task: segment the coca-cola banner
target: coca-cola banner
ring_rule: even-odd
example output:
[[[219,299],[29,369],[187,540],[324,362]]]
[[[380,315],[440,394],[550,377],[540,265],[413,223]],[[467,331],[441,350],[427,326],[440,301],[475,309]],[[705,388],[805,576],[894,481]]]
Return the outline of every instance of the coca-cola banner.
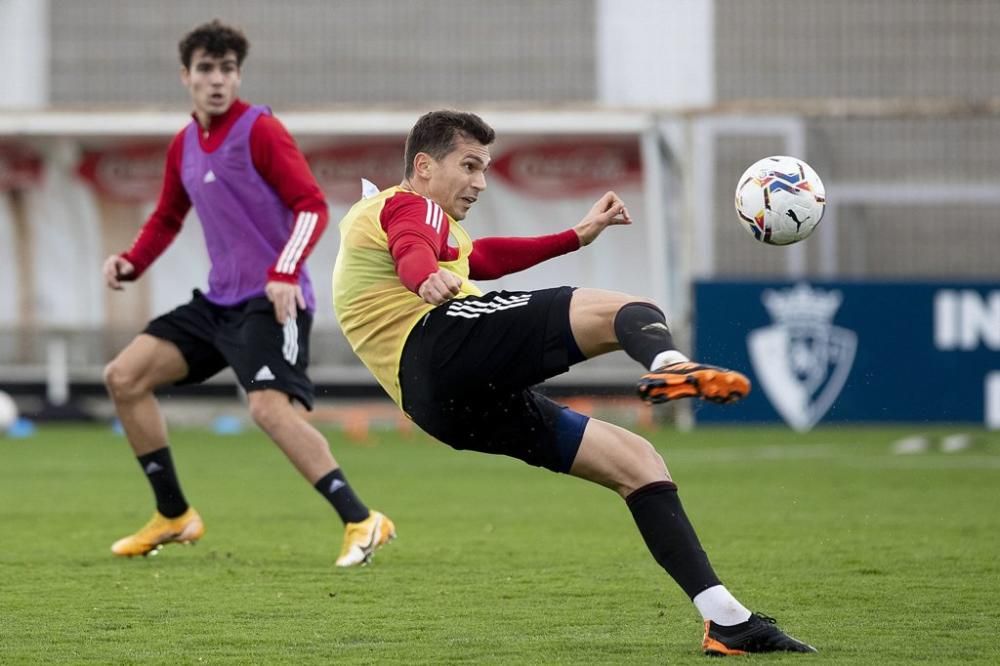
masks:
[[[526,144],[508,149],[495,157],[492,171],[505,181],[514,189],[535,197],[546,198],[560,198],[597,193],[639,182],[641,175],[641,165],[638,141],[633,139],[592,139]]]
[[[105,197],[123,203],[141,203],[155,201],[158,197],[162,184],[166,153],[166,145],[157,143],[113,148],[85,152],[78,167],[78,173]]]
[[[9,143],[0,143],[0,191],[25,188],[36,184],[41,180],[42,166],[42,161],[39,155],[23,144]]]
[[[331,146],[309,151],[305,156],[320,186],[332,203],[343,203],[352,204],[361,198],[361,178],[372,181],[381,190],[400,183],[403,175],[403,150],[405,139],[401,138],[391,140],[378,139],[365,142]]]

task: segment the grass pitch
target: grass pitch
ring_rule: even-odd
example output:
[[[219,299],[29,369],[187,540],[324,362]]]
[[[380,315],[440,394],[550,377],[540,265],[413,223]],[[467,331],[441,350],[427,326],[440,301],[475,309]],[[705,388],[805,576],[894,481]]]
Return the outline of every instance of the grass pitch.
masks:
[[[259,432],[223,437],[200,431],[174,431],[172,441],[185,492],[206,520],[207,535],[196,547],[167,546],[156,558],[113,559],[110,542],[142,525],[152,512],[151,494],[124,440],[104,427],[44,427],[33,438],[0,442],[0,663],[614,663],[702,663],[700,618],[689,602],[649,556],[623,502],[608,491],[509,460],[453,451],[421,435],[376,434],[364,447],[331,432],[331,446],[364,499],[396,520],[400,539],[378,552],[372,567],[335,570],[342,529],[332,511]],[[716,570],[734,593],[750,607],[775,616],[790,633],[819,647],[821,654],[754,657],[753,662],[902,663],[998,663],[1000,616],[1000,433],[974,432],[970,447],[945,454],[937,446],[944,431],[931,432],[929,450],[894,455],[891,444],[914,430],[837,428],[801,435],[780,429],[729,429],[647,433],[665,457]]]

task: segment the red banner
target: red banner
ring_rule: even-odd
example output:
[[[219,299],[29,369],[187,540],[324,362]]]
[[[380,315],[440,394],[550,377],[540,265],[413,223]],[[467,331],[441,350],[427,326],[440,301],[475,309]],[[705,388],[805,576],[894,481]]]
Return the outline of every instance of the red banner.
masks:
[[[368,179],[381,189],[399,184],[403,176],[403,139],[389,141],[377,140],[355,144],[333,146],[310,151],[305,156],[320,186],[330,200],[342,203],[353,203],[361,198],[361,178]]]
[[[25,188],[38,184],[41,179],[43,165],[40,156],[28,147],[22,144],[0,143],[0,191]]]
[[[111,199],[125,203],[143,203],[157,200],[162,184],[166,153],[166,144],[147,144],[85,152],[78,168],[78,173],[103,195]]]
[[[540,198],[557,198],[607,190],[635,182],[641,178],[641,164],[638,141],[634,140],[600,139],[584,139],[579,141],[539,144],[528,144],[509,149],[494,161],[491,170],[515,189]]]

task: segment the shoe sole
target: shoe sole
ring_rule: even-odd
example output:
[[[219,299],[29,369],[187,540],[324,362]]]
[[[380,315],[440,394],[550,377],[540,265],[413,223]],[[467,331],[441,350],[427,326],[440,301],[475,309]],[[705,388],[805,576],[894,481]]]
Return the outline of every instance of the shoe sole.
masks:
[[[749,654],[747,652],[740,650],[728,648],[722,643],[712,638],[706,637],[703,642],[704,654],[708,656],[715,657],[736,656]]]
[[[637,390],[640,397],[649,404],[657,404],[684,398],[698,398],[720,404],[734,403],[742,399],[749,393],[750,383],[747,377],[739,372],[706,368],[685,374],[675,373],[650,373],[643,376],[638,383]]]

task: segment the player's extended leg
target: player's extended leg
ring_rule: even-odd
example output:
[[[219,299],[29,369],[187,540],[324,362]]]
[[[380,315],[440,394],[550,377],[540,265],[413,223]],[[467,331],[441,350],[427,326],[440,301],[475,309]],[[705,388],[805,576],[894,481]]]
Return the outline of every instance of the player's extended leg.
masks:
[[[396,536],[393,522],[380,512],[370,510],[356,495],[330,451],[329,444],[323,435],[304,418],[285,393],[272,389],[250,391],[248,395],[251,417],[279,447],[300,473],[329,501],[345,524],[345,538],[341,553],[336,562],[339,567],[368,563],[376,549]]]
[[[693,362],[677,350],[663,312],[652,302],[617,292],[593,289],[576,289],[570,304],[570,324],[575,339],[583,355],[588,358],[621,348],[650,371],[641,378],[638,384],[639,395],[647,402],[656,403],[688,397],[696,397],[715,402],[734,402],[744,397],[750,390],[749,380],[741,373],[713,366]]]
[[[157,508],[152,519],[136,533],[116,541],[112,546],[112,553],[123,556],[146,555],[168,542],[194,542],[204,534],[204,527],[200,516],[188,505],[180,487],[169,450],[165,423],[153,391],[156,387],[182,380],[188,373],[187,363],[174,344],[147,334],[140,334],[105,367],[104,380],[127,438],[153,490]]]
[[[591,418],[588,422],[576,456],[569,473],[612,489],[624,498],[653,557],[689,596],[703,617],[706,629],[703,646],[707,654],[734,654],[781,651],[814,652],[813,648],[788,636],[776,627],[772,619],[750,612],[719,581],[682,506],[678,493],[662,458],[645,439],[620,427]]]

